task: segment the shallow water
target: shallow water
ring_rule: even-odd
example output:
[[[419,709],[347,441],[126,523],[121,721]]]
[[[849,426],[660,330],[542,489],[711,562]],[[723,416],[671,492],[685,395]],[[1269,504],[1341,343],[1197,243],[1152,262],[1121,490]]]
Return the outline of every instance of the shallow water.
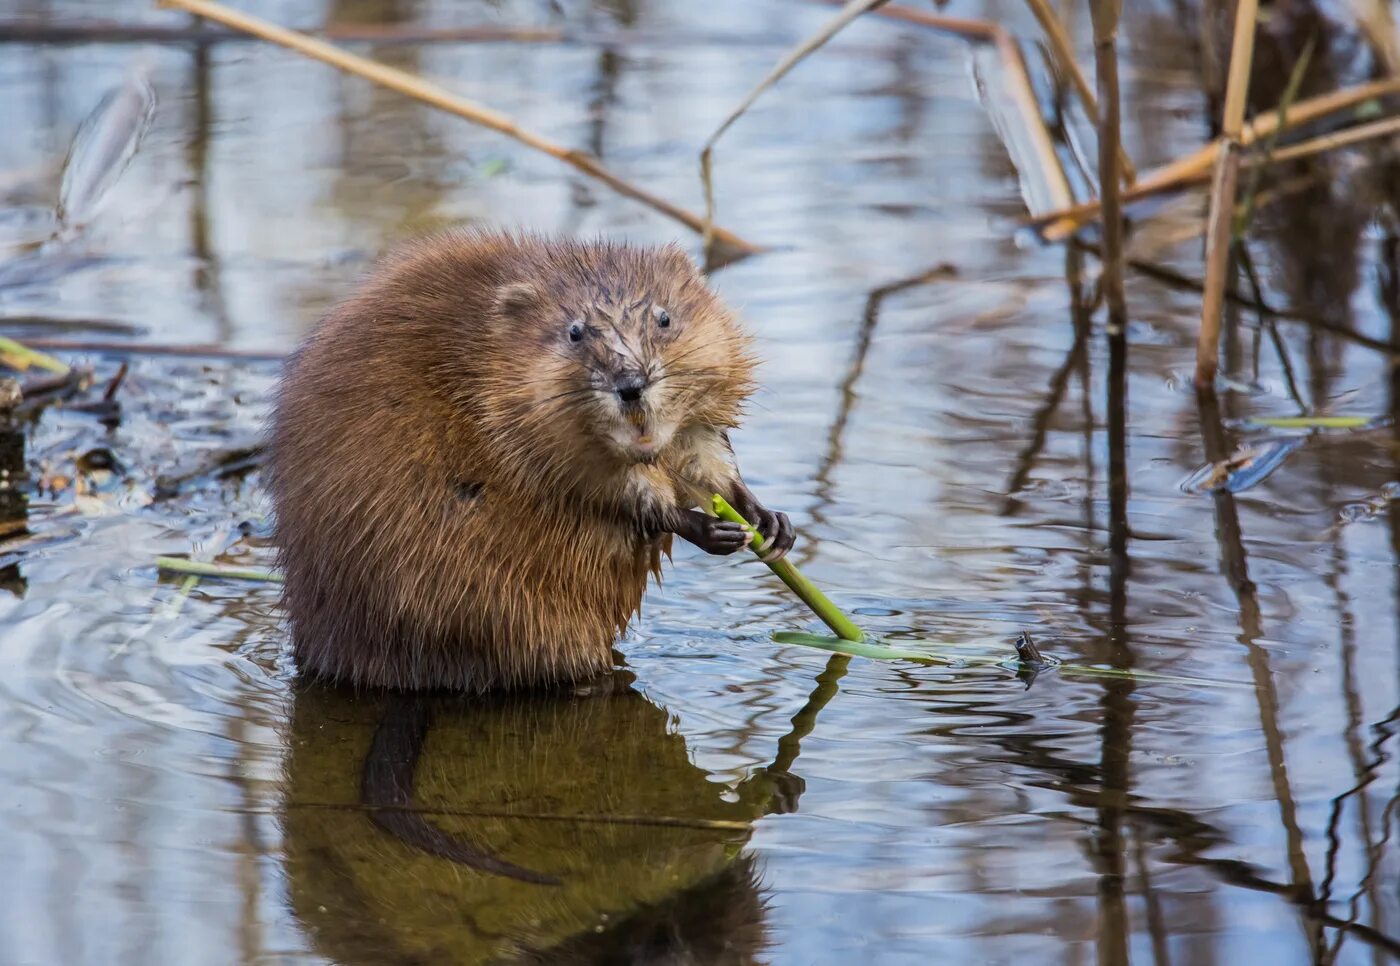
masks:
[[[183,475],[256,440],[277,369],[272,362],[137,357],[119,394],[125,417],[110,433],[90,415],[54,408],[28,430],[27,530],[0,543],[0,963],[633,961],[760,962],[1383,962],[1400,947],[1396,724],[1400,693],[1397,449],[1389,428],[1315,435],[1260,484],[1233,495],[1185,492],[1182,482],[1249,436],[1229,421],[1298,413],[1269,340],[1252,372],[1250,317],[1227,356],[1234,385],[1205,429],[1189,384],[1200,297],[1130,273],[1128,366],[1117,380],[1099,315],[1079,352],[1065,250],[1017,244],[1023,187],[978,97],[973,59],[961,41],[874,20],[858,24],[758,103],[717,150],[721,220],[778,249],[725,268],[714,280],[760,336],[766,389],[735,443],[752,485],[799,524],[798,563],[876,635],[1005,647],[1022,628],[1063,661],[1231,684],[1043,674],[1028,689],[1009,672],[851,659],[771,641],[773,631],[817,629],[758,563],[682,551],[621,648],[628,670],[611,693],[466,704],[397,702],[297,686],[270,587],[158,576],[157,555],[267,564],[267,507],[256,476],[195,475],[174,497],[152,500],[158,476]],[[285,350],[393,239],[461,220],[692,244],[681,228],[512,143],[261,44],[3,44],[0,52],[0,308],[6,331]],[[359,45],[581,147],[667,197],[699,208],[695,153],[704,136],[822,12],[799,3],[576,3],[297,3],[260,10],[292,25],[363,21],[563,26],[583,39],[557,44]],[[1260,212],[1254,248],[1269,298],[1386,340],[1388,277],[1376,190],[1352,158],[1330,170],[1331,185]],[[1125,142],[1143,169],[1196,146],[1206,126],[1190,40],[1163,3],[1133,10],[1124,24]],[[142,58],[159,104],[132,164],[82,231],[51,240],[64,155],[86,113]],[[1386,360],[1367,348],[1281,323],[1301,396],[1326,414],[1386,415],[1392,404]],[[1145,226],[1138,250],[1199,275],[1197,243],[1156,244]],[[1035,34],[1020,4],[987,2],[951,6]],[[34,2],[21,17],[92,16],[88,4]],[[184,20],[123,2],[103,15],[176,26]],[[122,470],[83,472],[78,458],[107,448]],[[373,808],[394,802],[410,772],[417,813]],[[1115,393],[1127,388],[1126,437],[1116,446]],[[118,360],[88,353],[101,381]],[[945,262],[956,271],[902,286]],[[444,831],[463,853],[440,857]]]

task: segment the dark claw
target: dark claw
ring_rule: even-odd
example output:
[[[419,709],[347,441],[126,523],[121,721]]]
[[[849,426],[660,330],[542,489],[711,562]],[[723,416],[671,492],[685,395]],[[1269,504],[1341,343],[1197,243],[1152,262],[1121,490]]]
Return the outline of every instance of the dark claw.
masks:
[[[772,562],[782,559],[791,549],[795,542],[796,534],[788,516],[784,513],[759,508],[761,524],[759,530],[765,541],[765,549],[761,556],[765,561]]]

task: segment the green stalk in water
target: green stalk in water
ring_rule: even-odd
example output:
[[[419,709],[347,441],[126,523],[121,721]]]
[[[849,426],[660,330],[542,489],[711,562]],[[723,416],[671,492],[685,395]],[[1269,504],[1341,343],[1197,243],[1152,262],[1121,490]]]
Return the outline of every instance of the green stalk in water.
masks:
[[[274,571],[257,568],[245,568],[224,564],[195,561],[183,558],[156,557],[156,565],[162,571],[200,577],[206,577],[263,582],[282,582],[282,576]]]
[[[820,591],[815,585],[798,571],[796,567],[786,560],[771,561],[763,560],[769,568],[842,640],[859,643],[865,640],[863,632]],[[712,498],[712,510],[717,517],[742,526],[751,536],[750,549],[761,557],[765,542],[754,526],[733,508],[722,496],[715,494]]]
[[[70,371],[70,367],[52,356],[32,349],[12,339],[0,335],[0,363],[21,371],[33,367],[44,369],[65,377]]]

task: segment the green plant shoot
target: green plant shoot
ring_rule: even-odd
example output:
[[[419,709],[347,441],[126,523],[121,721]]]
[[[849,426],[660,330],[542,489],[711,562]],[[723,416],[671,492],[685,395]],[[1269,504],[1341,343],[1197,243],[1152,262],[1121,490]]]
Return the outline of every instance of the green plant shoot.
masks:
[[[768,567],[842,640],[859,643],[865,640],[863,632],[793,565],[785,560],[772,561],[764,560]],[[712,511],[717,517],[742,526],[751,536],[750,549],[761,556],[765,542],[754,526],[733,508],[722,496],[715,494],[712,498]]]

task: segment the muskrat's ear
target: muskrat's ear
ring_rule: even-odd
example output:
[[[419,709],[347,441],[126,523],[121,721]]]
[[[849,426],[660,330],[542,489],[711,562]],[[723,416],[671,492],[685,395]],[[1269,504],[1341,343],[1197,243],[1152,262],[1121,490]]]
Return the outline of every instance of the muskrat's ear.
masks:
[[[504,316],[516,318],[541,302],[541,292],[530,282],[517,282],[501,286],[495,293],[495,307]]]

